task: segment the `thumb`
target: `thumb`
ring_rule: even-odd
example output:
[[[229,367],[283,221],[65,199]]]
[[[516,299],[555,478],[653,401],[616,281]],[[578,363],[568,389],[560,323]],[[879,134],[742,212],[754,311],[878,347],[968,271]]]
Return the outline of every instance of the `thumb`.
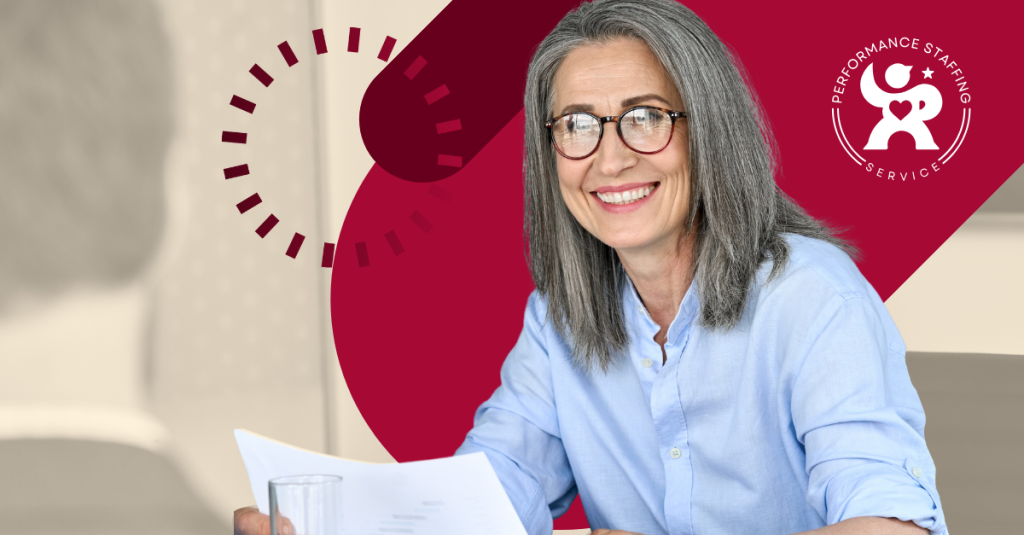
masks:
[[[234,512],[234,535],[270,535],[270,521],[269,516],[260,513],[258,509],[252,506],[240,508]]]
[[[295,535],[295,530],[294,526],[288,518],[283,516],[278,516],[280,524],[278,532],[278,535]]]

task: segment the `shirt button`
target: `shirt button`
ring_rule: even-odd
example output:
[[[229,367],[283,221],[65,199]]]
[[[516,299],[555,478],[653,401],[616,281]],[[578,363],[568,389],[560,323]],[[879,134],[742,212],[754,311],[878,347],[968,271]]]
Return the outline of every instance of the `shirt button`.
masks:
[[[912,469],[912,473],[915,478],[920,478],[922,475],[922,471],[919,467],[915,467]]]
[[[653,362],[652,360],[648,358],[643,358],[645,359],[642,359],[641,363],[644,367],[648,367],[648,368],[652,366]]]
[[[673,448],[670,450],[670,454],[673,459],[678,459],[681,455],[681,450],[678,448]]]

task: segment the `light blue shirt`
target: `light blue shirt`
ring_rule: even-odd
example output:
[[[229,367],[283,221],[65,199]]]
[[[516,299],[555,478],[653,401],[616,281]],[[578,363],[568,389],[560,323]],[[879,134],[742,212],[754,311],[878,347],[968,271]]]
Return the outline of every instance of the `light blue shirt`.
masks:
[[[654,336],[660,329],[648,314],[630,281],[624,286],[623,307],[630,338],[628,353],[604,374],[598,370],[586,376],[571,365],[569,346],[546,319],[546,300],[534,290],[527,302],[522,333],[502,366],[500,388],[476,411],[473,428],[456,454],[482,451],[487,455],[528,533],[551,534],[553,517],[562,515],[579,492],[591,528],[622,529],[647,535],[789,534],[860,516],[892,517],[912,521],[936,535],[948,533],[935,483],[935,467],[922,434],[926,417],[905,365],[905,343],[878,295],[846,254],[823,241],[787,234],[792,256],[782,274],[765,283],[772,262],[766,262],[758,272],[739,325],[728,332],[701,327],[696,283],[689,288],[667,333],[665,365]]]

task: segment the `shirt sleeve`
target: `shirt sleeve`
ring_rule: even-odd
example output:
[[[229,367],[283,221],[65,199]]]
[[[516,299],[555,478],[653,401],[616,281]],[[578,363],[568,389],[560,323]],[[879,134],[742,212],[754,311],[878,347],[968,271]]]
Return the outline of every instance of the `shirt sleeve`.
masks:
[[[501,384],[491,397],[479,407],[475,414],[473,428],[455,454],[482,452],[486,454],[526,530],[531,535],[551,535],[554,519],[566,511],[578,492],[560,436],[555,406],[550,365],[546,348],[543,318],[545,313],[543,302],[535,290],[528,299],[522,333],[501,368]]]
[[[874,307],[870,296],[835,298],[821,313],[805,344],[806,352],[792,384],[792,415],[796,434],[805,448],[809,503],[830,524],[861,516],[889,517],[912,522],[936,535],[948,534],[935,482],[935,467],[924,439],[924,411],[907,371],[904,345],[880,302]]]

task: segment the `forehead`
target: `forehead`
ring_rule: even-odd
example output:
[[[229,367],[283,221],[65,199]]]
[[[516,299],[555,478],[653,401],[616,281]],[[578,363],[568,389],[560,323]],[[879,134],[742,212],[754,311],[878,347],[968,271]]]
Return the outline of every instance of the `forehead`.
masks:
[[[619,101],[639,95],[654,93],[666,98],[675,106],[681,106],[682,102],[672,80],[650,48],[642,41],[620,38],[604,44],[587,44],[572,50],[563,60],[555,74],[552,87],[554,112],[558,113],[563,107],[573,105],[590,105],[607,112],[613,112]]]

